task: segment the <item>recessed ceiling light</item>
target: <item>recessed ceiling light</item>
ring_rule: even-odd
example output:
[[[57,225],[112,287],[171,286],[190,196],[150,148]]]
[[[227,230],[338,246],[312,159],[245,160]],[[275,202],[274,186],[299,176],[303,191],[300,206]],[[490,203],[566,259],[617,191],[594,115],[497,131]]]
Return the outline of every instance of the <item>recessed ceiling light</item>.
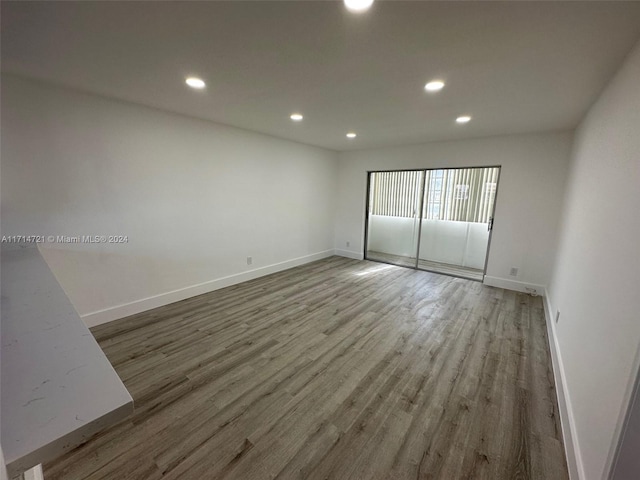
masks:
[[[353,12],[364,12],[370,8],[374,0],[344,0],[345,7],[349,10]]]
[[[471,119],[471,116],[465,115],[464,116],[460,116],[456,118],[456,122],[460,124],[464,124],[468,123]]]
[[[351,138],[355,138],[357,136],[356,133],[352,132],[350,132],[346,134],[346,137]]]
[[[430,92],[436,92],[441,90],[445,85],[444,81],[438,80],[434,80],[429,82],[425,85],[425,90],[426,90]]]
[[[190,77],[186,78],[185,83],[192,88],[197,89],[204,89],[206,85],[204,81],[202,79],[195,77]]]
[[[296,121],[300,121],[303,119],[303,115],[302,115],[298,113],[294,113],[290,115],[291,120]]]

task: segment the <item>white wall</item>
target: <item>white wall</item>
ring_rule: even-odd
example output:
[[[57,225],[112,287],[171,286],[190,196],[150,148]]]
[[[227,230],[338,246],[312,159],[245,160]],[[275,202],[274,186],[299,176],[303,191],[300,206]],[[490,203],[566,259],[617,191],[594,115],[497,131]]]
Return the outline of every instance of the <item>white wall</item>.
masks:
[[[480,269],[484,269],[485,258],[489,234],[487,224],[457,221],[435,220],[423,220],[421,229],[419,254],[422,259]],[[372,215],[369,221],[368,244],[369,250],[396,255],[411,257],[415,255],[418,236],[418,222],[412,218],[378,215]]]
[[[446,263],[484,270],[489,234],[487,224],[470,222],[435,220],[425,220],[422,225],[422,231],[420,239],[420,258],[433,261]]]
[[[2,75],[2,235],[128,235],[130,243],[117,245],[45,245],[42,253],[78,311],[90,325],[152,307],[333,253],[337,153],[144,107]],[[253,265],[247,266],[247,256],[253,257]]]
[[[640,151],[640,44],[638,44],[622,68],[590,110],[576,132],[559,240],[557,260],[549,292],[551,316],[559,309],[561,316],[555,330],[568,397],[570,414],[573,418],[574,438],[584,479],[601,479],[607,475],[638,367],[640,338]]]
[[[546,285],[550,278],[553,265],[561,203],[572,137],[572,133],[550,133],[499,137],[451,142],[437,142],[418,145],[340,153],[338,203],[336,222],[336,247],[340,253],[355,256],[361,255],[363,251],[367,170],[374,170],[502,165],[494,227],[487,271],[487,283],[504,282],[505,286],[516,288],[520,285]],[[512,265],[520,269],[517,277],[510,277],[509,272]]]
[[[381,215],[372,215],[369,224],[368,240],[369,242],[369,250],[396,255],[411,257],[415,256],[418,233],[418,222],[412,218]]]

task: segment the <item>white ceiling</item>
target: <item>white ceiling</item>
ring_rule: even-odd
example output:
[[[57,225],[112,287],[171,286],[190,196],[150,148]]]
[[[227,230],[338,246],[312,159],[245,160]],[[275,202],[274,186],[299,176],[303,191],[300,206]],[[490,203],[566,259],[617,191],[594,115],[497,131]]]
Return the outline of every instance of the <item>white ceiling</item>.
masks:
[[[369,12],[358,15],[347,12],[341,2],[42,2],[2,2],[2,70],[192,116],[335,150],[345,150],[514,133],[573,129],[640,36],[640,2],[376,2]],[[207,81],[207,90],[196,92],[184,86],[184,77],[195,73]],[[424,83],[433,78],[445,79],[447,85],[438,95],[424,92]],[[455,125],[455,116],[465,113],[474,117],[466,126]],[[293,111],[304,113],[304,121],[296,124],[288,118]],[[344,136],[351,129],[359,135],[351,141]]]

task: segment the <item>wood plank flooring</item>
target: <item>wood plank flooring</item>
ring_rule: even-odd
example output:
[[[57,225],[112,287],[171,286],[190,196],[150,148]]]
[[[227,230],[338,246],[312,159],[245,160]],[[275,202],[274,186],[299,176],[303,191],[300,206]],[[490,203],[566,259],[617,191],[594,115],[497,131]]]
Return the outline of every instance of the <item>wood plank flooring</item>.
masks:
[[[134,415],[45,467],[45,479],[168,479],[492,479],[568,479],[540,298],[489,287],[472,281],[377,263],[333,257],[193,298],[98,327],[91,330],[133,396],[136,408]]]
[[[484,276],[484,271],[480,269],[421,259],[419,259],[418,266],[419,269],[429,271],[435,273],[441,273],[447,275],[451,275],[478,281],[482,281]],[[416,264],[415,258],[405,256],[389,254],[375,251],[367,251],[366,259],[378,261],[411,268],[415,268]]]

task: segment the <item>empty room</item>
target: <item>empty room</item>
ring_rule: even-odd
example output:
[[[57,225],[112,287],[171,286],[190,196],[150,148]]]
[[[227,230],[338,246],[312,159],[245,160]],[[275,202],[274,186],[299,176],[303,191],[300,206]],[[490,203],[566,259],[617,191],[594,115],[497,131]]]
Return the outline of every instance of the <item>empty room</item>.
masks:
[[[638,480],[640,470],[640,1],[397,1],[393,0],[257,1],[1,1],[0,137],[1,251],[0,480],[435,479]]]

